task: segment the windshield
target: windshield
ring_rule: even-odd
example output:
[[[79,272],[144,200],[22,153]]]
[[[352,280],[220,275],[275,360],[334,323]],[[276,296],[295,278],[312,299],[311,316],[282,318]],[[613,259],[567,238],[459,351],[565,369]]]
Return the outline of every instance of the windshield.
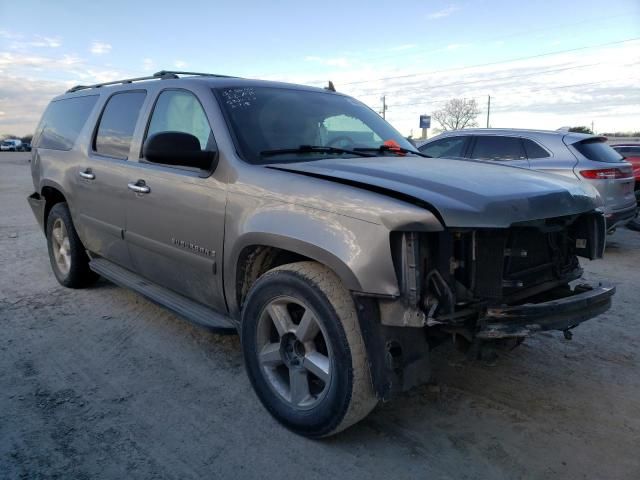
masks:
[[[238,151],[245,160],[253,164],[264,164],[316,160],[329,157],[356,157],[355,152],[347,151],[360,148],[375,149],[394,141],[398,147],[415,152],[415,147],[376,113],[355,99],[337,94],[275,87],[235,87],[215,90],[220,104],[235,139]],[[294,151],[264,154],[274,150],[298,150]],[[300,150],[300,146],[313,146],[318,148]],[[334,149],[325,149],[321,147],[334,147]]]

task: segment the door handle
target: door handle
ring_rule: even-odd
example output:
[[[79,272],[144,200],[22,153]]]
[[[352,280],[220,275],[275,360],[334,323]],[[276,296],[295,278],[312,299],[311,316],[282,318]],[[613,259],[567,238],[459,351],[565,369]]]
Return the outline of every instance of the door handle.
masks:
[[[90,171],[92,170],[87,168],[83,171],[80,171],[78,172],[79,176],[85,179],[91,180],[95,179],[95,174],[94,174]]]
[[[149,186],[147,186],[144,180],[139,180],[134,183],[128,183],[128,188],[133,191],[137,193],[141,193],[145,194],[150,192],[151,191]]]

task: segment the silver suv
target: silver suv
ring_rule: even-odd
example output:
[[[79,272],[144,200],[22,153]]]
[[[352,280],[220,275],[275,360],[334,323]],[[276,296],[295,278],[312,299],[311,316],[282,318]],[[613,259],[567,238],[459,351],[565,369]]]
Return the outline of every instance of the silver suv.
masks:
[[[211,328],[239,330],[248,375],[261,402],[276,419],[295,432],[313,437],[329,436],[364,418],[380,400],[430,379],[429,350],[452,336],[474,356],[485,342],[518,341],[541,330],[560,330],[570,337],[572,327],[609,309],[615,288],[578,281],[583,273],[577,257],[599,258],[604,251],[605,225],[595,189],[553,175],[474,161],[425,158],[373,110],[354,99],[331,90],[213,75],[163,71],[149,77],[74,88],[50,102],[34,135],[31,167],[35,191],[28,199],[45,232],[53,271],[60,284],[73,288],[90,287],[99,275],[136,291],[188,319]]]
[[[634,178],[631,165],[625,161],[623,157],[608,145],[605,137],[561,131],[524,130],[516,129],[466,129],[446,132],[431,139],[418,148],[421,152],[432,157],[458,157],[495,162],[507,162],[511,165],[554,173],[590,183],[598,190],[604,202],[604,210],[609,232],[633,219],[636,213],[636,204],[634,192]]]

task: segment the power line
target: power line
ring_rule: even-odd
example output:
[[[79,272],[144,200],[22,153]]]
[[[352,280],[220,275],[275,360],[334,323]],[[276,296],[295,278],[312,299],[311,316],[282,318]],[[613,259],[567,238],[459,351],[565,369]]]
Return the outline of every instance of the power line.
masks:
[[[364,80],[343,83],[340,85],[352,85],[378,81],[383,81],[401,78],[408,78],[423,75],[431,75],[444,72],[465,70],[475,68],[502,64],[537,58],[590,49],[603,47],[636,41],[640,39],[640,37],[636,37],[615,41],[563,50],[510,59],[506,60],[453,68],[437,70],[428,72],[420,72],[408,74]]]
[[[431,86],[425,86],[405,88],[389,91],[385,89],[377,90],[370,93],[366,93],[357,96],[361,97],[372,96],[384,92],[389,94],[410,92],[419,90],[467,85],[478,83],[485,83],[497,81],[507,80],[515,78],[519,78],[542,75],[547,73],[551,73],[571,70],[590,67],[600,65],[597,63],[591,63],[593,64],[580,65],[569,67],[565,67],[521,74],[517,74],[493,79],[482,79],[470,81],[449,83],[447,84],[439,84]]]
[[[610,79],[603,81],[598,81],[565,85],[558,86],[552,87],[544,87],[528,90],[527,94],[528,93],[532,93],[540,91],[544,91],[561,89],[575,87],[595,85],[601,85],[606,82],[616,81],[617,79]],[[450,98],[446,99],[442,98],[442,99],[437,98],[433,100],[421,102],[410,102],[390,105],[389,108],[393,108],[403,106],[415,106],[424,105],[439,104],[448,102]],[[467,98],[478,99],[484,97],[465,97]],[[492,95],[493,99],[496,97]]]
[[[553,26],[538,28],[523,30],[506,35],[502,35],[477,39],[475,40],[479,42],[496,41],[530,34],[531,33],[570,27],[587,23],[602,22],[611,19],[630,16],[631,12],[627,12],[606,17],[589,18],[573,23],[557,24]],[[424,52],[408,51],[405,53],[390,53],[380,56],[362,58],[361,61],[371,61],[389,58],[395,58],[404,57],[412,55],[425,54],[429,54],[447,50],[445,46]],[[312,83],[325,84],[327,80],[311,80],[305,83],[314,84]],[[298,73],[300,70],[290,70],[292,71],[279,72],[279,74]]]

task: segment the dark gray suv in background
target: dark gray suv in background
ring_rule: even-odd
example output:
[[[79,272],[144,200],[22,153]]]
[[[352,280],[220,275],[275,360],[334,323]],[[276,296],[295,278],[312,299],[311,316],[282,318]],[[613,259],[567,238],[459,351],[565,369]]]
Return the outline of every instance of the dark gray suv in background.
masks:
[[[453,335],[473,353],[484,343],[507,339],[517,342],[541,330],[568,330],[610,308],[614,288],[580,281],[582,270],[578,258],[598,259],[604,252],[605,224],[597,191],[589,186],[544,173],[468,160],[426,158],[377,114],[357,100],[331,90],[205,74],[162,71],[153,76],[74,88],[50,102],[34,135],[31,166],[35,191],[28,199],[45,232],[53,271],[60,284],[73,288],[89,287],[99,275],[144,295],[184,317],[208,327],[239,330],[248,375],[261,402],[276,419],[295,432],[314,437],[332,435],[365,417],[380,400],[428,380],[430,373],[429,351]]]
[[[635,182],[632,167],[623,157],[606,143],[606,137],[570,132],[562,130],[556,131],[513,129],[466,129],[454,131],[447,131],[431,139],[419,147],[420,151],[432,157],[461,157],[493,162],[505,162],[511,165],[554,173],[591,184],[598,190],[603,200],[607,229],[611,231],[635,218],[636,206],[634,187]]]

